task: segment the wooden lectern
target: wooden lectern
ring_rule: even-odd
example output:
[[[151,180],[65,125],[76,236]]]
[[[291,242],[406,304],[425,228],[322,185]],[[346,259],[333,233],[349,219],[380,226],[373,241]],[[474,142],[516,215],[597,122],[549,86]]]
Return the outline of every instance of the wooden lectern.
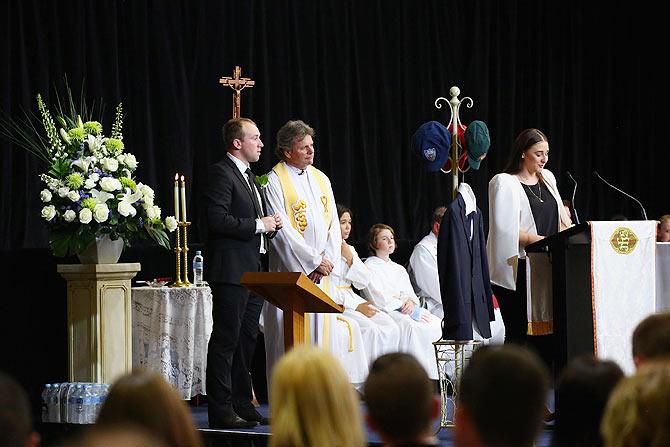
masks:
[[[304,313],[343,313],[343,307],[335,303],[330,297],[305,275],[299,272],[244,272],[240,284],[262,297],[275,306],[283,310],[284,349],[287,351],[296,344],[304,343]]]

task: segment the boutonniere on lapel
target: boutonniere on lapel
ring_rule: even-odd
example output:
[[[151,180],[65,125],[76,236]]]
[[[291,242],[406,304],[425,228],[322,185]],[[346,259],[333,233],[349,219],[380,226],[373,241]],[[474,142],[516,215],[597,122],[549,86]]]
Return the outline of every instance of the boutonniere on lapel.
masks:
[[[255,180],[257,185],[262,189],[266,188],[267,187],[269,182],[267,173],[263,175],[257,176],[256,175]]]

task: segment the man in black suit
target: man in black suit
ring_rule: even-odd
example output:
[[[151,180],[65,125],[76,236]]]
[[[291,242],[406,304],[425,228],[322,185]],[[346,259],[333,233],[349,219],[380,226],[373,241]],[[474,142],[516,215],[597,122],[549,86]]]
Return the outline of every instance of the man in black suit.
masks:
[[[250,163],[258,161],[263,146],[258,128],[254,122],[245,118],[233,118],[223,126],[223,139],[227,152],[223,158],[210,169],[205,196],[205,203],[207,219],[207,248],[209,264],[206,274],[213,293],[213,330],[208,349],[206,380],[209,421],[210,428],[247,428],[258,424],[269,424],[269,420],[256,411],[252,403],[252,388],[249,368],[256,342],[260,312],[264,300],[240,285],[240,278],[244,272],[265,270],[268,241],[282,225],[279,215],[266,216],[265,200],[249,167]]]

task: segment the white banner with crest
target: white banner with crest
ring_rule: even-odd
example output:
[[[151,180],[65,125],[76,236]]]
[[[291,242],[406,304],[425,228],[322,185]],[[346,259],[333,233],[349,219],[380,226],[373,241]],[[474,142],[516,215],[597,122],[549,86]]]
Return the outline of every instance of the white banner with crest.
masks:
[[[592,235],[591,265],[592,273],[592,300],[594,320],[594,343],[598,358],[614,360],[628,375],[635,371],[631,350],[631,338],[636,325],[647,316],[655,311],[655,255],[656,221],[595,221],[590,223]]]

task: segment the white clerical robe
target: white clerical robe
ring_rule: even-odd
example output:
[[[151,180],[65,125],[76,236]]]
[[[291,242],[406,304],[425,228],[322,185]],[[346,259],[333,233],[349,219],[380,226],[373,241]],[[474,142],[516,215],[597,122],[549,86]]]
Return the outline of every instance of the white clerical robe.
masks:
[[[408,272],[411,278],[418,289],[416,293],[425,300],[426,308],[434,315],[442,319],[444,315],[440,289],[438,269],[437,268],[437,245],[438,241],[436,235],[431,231],[417,243],[412,252],[409,262]]]
[[[269,256],[269,271],[312,273],[319,265],[323,256],[335,264],[334,274],[339,268],[339,259],[341,255],[341,235],[335,200],[329,179],[322,173],[309,169],[303,171],[282,162],[297,196],[305,202],[304,214],[307,224],[302,233],[290,224],[295,217],[288,215],[285,203],[284,188],[277,173],[273,170],[268,175],[268,185],[265,189],[269,211],[280,215],[284,226],[271,241]],[[368,375],[368,363],[358,323],[342,314],[309,314],[309,327],[305,326],[305,332],[309,331],[310,342],[328,348],[341,362],[353,384],[361,384]],[[276,362],[284,353],[283,332],[283,312],[265,301],[262,314],[266,353],[266,372],[269,385],[273,368]],[[324,277],[318,286],[332,298],[336,295],[336,290],[330,277]],[[331,218],[327,224],[324,219],[326,207],[330,208]],[[325,195],[322,190],[322,184],[327,190]],[[321,180],[315,177],[321,175]]]
[[[353,261],[350,267],[343,256],[339,258],[340,266],[332,276],[332,280],[336,289],[336,293],[332,300],[345,307],[344,315],[348,318],[355,320],[359,325],[369,364],[381,355],[392,352],[397,352],[399,348],[400,328],[386,312],[378,311],[373,317],[368,317],[356,310],[357,306],[368,301],[353,291],[352,285],[359,290],[366,288],[370,282],[371,274],[369,270],[361,260],[354,247],[350,246],[353,256]]]
[[[417,321],[397,310],[407,299],[411,299],[417,307],[421,304],[415,294],[408,274],[404,267],[390,260],[386,261],[375,256],[371,256],[366,259],[365,264],[372,274],[371,281],[367,288],[362,291],[366,298],[388,313],[400,327],[400,336],[399,351],[413,354],[425,369],[431,379],[437,380],[438,376],[436,359],[434,347],[432,343],[439,340],[442,334],[441,325],[441,320],[426,310],[430,318],[430,322]]]

